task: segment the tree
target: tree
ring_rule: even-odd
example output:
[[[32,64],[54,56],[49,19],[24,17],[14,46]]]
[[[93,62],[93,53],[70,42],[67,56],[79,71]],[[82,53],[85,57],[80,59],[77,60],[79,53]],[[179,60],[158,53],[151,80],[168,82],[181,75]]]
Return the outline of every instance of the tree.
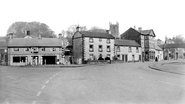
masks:
[[[67,31],[65,31],[66,37],[72,38],[72,37],[76,31],[76,27],[79,25],[70,25],[72,26],[68,27]],[[86,26],[80,26],[80,31],[86,31],[87,30]]]
[[[94,32],[99,32],[106,33],[106,29],[103,29],[96,26],[95,26],[90,29],[89,30],[89,31]]]
[[[9,33],[13,33],[14,35],[14,37],[19,38],[24,38],[26,35],[26,31],[30,31],[31,35],[36,37],[40,37],[38,36],[41,35],[41,37],[51,38],[55,38],[56,37],[56,33],[55,35],[54,31],[51,30],[46,24],[38,22],[16,22],[12,24],[7,31],[7,35]]]
[[[176,44],[180,44],[185,43],[185,37],[184,39],[183,35],[178,35],[174,36],[171,40]]]

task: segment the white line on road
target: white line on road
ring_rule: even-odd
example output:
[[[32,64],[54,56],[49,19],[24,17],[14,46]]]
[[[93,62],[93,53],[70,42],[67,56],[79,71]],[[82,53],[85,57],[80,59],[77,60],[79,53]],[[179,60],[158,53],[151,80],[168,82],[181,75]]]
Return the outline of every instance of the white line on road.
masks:
[[[51,77],[50,80],[54,78],[52,77]]]
[[[53,75],[54,78],[56,75]]]
[[[46,86],[44,84],[41,89],[44,89]]]
[[[40,90],[37,94],[37,96],[40,96],[41,92]]]
[[[48,81],[47,79],[46,84],[49,83],[49,79]]]

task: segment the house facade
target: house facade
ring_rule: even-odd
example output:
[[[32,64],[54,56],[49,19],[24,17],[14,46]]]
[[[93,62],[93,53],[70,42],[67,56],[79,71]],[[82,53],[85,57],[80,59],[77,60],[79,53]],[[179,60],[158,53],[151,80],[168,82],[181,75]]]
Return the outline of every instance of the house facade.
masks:
[[[164,54],[164,58],[165,60],[176,59],[174,60],[181,59],[185,59],[185,44],[184,43],[182,44],[168,44],[160,45],[160,46],[163,50]]]
[[[152,29],[148,30],[142,30],[140,27],[138,30],[131,28],[130,28],[122,34],[121,35],[121,39],[123,39],[134,40],[141,45],[142,55],[142,60],[146,61],[150,61],[155,60],[155,42],[154,37],[155,39],[155,34],[153,30]]]
[[[107,33],[90,32],[88,31],[79,31],[77,28],[77,32],[74,34],[72,39],[73,43],[73,49],[74,61],[79,64],[84,63],[88,60],[98,60],[100,57],[104,59],[107,57],[109,57],[112,61],[112,59],[114,55],[114,38],[111,34]]]
[[[142,56],[141,55],[142,52],[141,47],[136,41],[132,40],[128,40],[122,39],[124,40],[120,39],[116,39],[115,42],[115,53],[118,59],[118,60],[122,60],[124,62],[129,62],[133,61],[131,62],[135,61],[133,62],[137,61],[141,61]]]
[[[58,38],[31,38],[31,36],[26,36],[26,38],[10,38],[10,40],[8,42],[8,47],[7,45],[8,51],[7,50],[8,58],[8,65],[14,66],[29,65],[40,65],[53,64],[57,64],[57,62],[61,62],[62,61],[63,53],[64,53],[63,44],[64,44],[62,40]]]

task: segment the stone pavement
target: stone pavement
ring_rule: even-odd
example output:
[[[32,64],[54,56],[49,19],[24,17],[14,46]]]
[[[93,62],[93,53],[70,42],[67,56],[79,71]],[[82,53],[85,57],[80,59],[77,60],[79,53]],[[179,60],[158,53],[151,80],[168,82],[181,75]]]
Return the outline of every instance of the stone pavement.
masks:
[[[185,60],[169,60],[165,61],[160,61],[153,64],[149,66],[150,68],[161,71],[172,73],[176,74],[185,75]]]

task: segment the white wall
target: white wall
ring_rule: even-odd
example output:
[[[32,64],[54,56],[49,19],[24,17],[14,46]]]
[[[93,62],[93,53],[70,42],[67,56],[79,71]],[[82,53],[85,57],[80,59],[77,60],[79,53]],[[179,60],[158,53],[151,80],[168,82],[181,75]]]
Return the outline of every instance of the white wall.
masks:
[[[111,43],[110,41],[110,44],[106,43],[107,39],[102,38],[102,40],[100,43],[99,38],[93,38],[93,43],[89,43],[89,37],[85,37],[84,40],[84,45],[85,43],[84,48],[85,52],[84,56],[85,60],[89,59],[89,57],[90,59],[89,54],[95,54],[93,55],[97,58],[95,59],[98,59],[100,54],[104,55],[103,56],[104,59],[107,55],[108,54],[109,54],[112,56],[110,57],[112,61],[112,57],[114,56],[114,39],[110,39]],[[93,45],[94,51],[93,52],[89,52],[89,45],[92,44]],[[101,52],[100,53],[98,49],[100,44],[101,45],[103,46],[103,51]],[[111,45],[110,46],[111,51],[109,52],[107,52],[107,45]]]
[[[135,59],[134,60],[137,60],[135,61],[139,60],[139,55],[141,55],[141,47],[138,47],[139,51],[139,52],[136,51],[136,47],[131,47],[131,50],[133,51],[129,52],[129,47],[127,46],[120,46],[120,52],[117,52],[116,50],[116,55],[120,54],[118,55],[120,55],[120,59],[122,60],[122,55],[127,55],[128,59],[128,61],[133,61],[133,58],[132,55],[134,55]],[[115,49],[115,51],[117,47],[116,45]]]

